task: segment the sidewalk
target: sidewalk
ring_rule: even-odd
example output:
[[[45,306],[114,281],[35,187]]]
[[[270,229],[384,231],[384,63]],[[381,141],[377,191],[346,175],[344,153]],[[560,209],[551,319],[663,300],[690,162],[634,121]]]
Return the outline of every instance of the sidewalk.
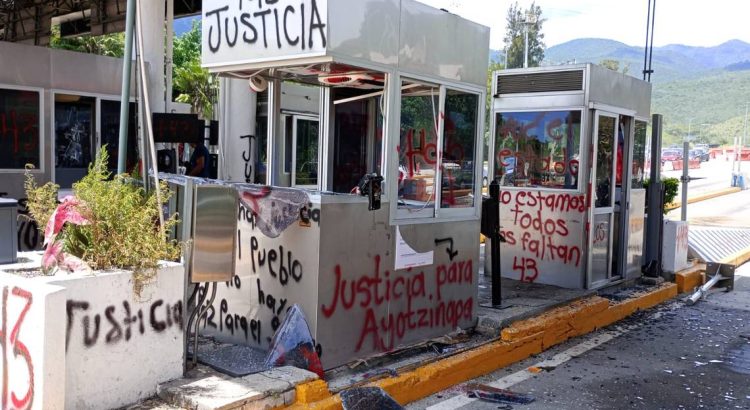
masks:
[[[457,384],[491,372],[539,353],[572,338],[581,336],[619,321],[639,310],[647,309],[685,292],[689,292],[705,281],[704,265],[695,265],[675,274],[675,282],[651,286],[637,285],[600,291],[573,290],[538,284],[525,283],[503,278],[502,283],[502,310],[485,307],[490,303],[491,284],[480,268],[479,277],[479,303],[477,327],[470,333],[455,333],[398,351],[327,371],[324,381],[308,371],[286,367],[234,379],[201,365],[192,371],[188,378],[176,380],[158,387],[159,397],[131,408],[136,410],[185,408],[208,409],[288,408],[341,409],[340,392],[353,387],[379,386],[401,404],[410,403]],[[691,201],[705,200],[737,191],[733,189],[704,195]],[[750,258],[749,250],[726,262],[740,263]]]
[[[287,406],[291,408],[336,409],[341,408],[340,392],[351,387],[380,386],[401,404],[409,403],[454,385],[490,372],[537,354],[569,339],[583,335],[616,322],[638,311],[652,307],[678,295],[678,285],[669,283],[653,286],[638,285],[608,291],[599,295],[594,291],[564,289],[546,285],[530,284],[503,279],[504,309],[480,308],[477,330],[470,334],[453,334],[403,350],[327,371],[325,381],[307,371],[291,368],[281,368],[240,378],[231,378],[201,366],[191,372],[190,377],[159,386],[159,398],[132,408],[138,410],[150,408],[243,409]],[[485,285],[484,275],[480,273],[480,301],[488,298],[489,287]],[[689,276],[688,282],[701,280],[700,273]]]

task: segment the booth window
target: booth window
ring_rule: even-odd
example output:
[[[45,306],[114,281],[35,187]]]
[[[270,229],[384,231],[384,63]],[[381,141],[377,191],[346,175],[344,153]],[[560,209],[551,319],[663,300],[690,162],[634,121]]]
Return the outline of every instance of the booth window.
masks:
[[[554,188],[559,189],[578,189],[578,173],[580,155],[581,111],[544,111],[542,112],[509,112],[497,114],[495,128],[496,132],[495,145],[495,177],[502,186]]]
[[[643,188],[644,186],[646,154],[647,138],[647,123],[644,121],[635,120],[633,156],[631,186],[633,188]]]
[[[78,181],[86,174],[89,164],[93,161],[95,120],[95,98],[86,96],[63,94],[55,94],[54,115],[55,145],[54,156],[55,154],[56,182],[63,188],[70,188],[74,182]]]
[[[436,192],[435,180],[438,158],[438,147],[440,100],[440,86],[434,85],[422,84],[402,81],[398,181],[398,209],[403,209],[413,213],[418,213],[422,216],[434,216],[434,208]]]
[[[263,115],[257,114],[256,121],[255,136],[257,143],[257,147],[255,151],[255,157],[253,160],[255,172],[253,183],[263,185],[267,184],[267,127],[268,123],[266,114],[264,111]],[[259,99],[262,94],[268,94],[266,93],[259,93]],[[261,108],[258,108],[258,112],[260,112]]]
[[[34,168],[39,169],[41,165],[40,128],[40,93],[36,91],[9,89],[0,89],[0,169],[24,169],[27,164],[31,164]]]
[[[441,210],[438,216],[467,215],[476,205],[475,197],[478,190],[476,175],[476,158],[480,101],[480,93],[451,89],[444,86],[422,83],[415,81],[403,81],[401,85],[401,112],[398,173],[398,212],[400,218],[433,217]]]
[[[370,173],[381,174],[383,117],[382,109],[383,103],[383,93],[374,92],[368,89],[344,88],[336,88],[331,90],[335,117],[333,125],[334,150],[332,179],[334,192],[349,193],[356,187],[364,175]]]
[[[453,90],[447,90],[445,101],[444,133],[442,148],[442,158],[441,171],[442,175],[441,208],[465,208],[474,206],[475,166],[475,150],[477,135],[478,107],[479,95]]]
[[[313,119],[295,118],[293,129],[293,146],[295,147],[293,153],[293,185],[299,187],[309,187],[313,188],[317,187],[318,181],[318,127],[318,121]]]
[[[120,101],[100,99],[100,124],[101,144],[103,148],[106,144],[108,155],[108,168],[111,172],[116,173],[118,159],[118,155],[120,112]],[[137,164],[137,104],[133,102],[129,102],[129,114],[127,144],[126,170],[131,172]]]

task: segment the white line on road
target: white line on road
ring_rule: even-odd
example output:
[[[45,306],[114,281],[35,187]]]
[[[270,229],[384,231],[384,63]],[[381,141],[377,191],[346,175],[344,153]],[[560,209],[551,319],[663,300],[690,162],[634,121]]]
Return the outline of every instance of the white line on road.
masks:
[[[595,348],[628,332],[638,327],[642,321],[640,323],[611,330],[598,332],[586,340],[564,351],[553,356],[552,358],[541,361],[529,367],[536,367],[542,369],[553,369],[576,357],[578,357]],[[538,374],[531,371],[527,368],[487,384],[489,386],[502,389],[506,389],[512,386],[527,380]],[[427,410],[449,410],[456,409],[471,403],[479,399],[467,397],[464,393],[450,398],[431,406],[427,407]],[[648,319],[658,319],[663,314],[660,312],[656,312]]]

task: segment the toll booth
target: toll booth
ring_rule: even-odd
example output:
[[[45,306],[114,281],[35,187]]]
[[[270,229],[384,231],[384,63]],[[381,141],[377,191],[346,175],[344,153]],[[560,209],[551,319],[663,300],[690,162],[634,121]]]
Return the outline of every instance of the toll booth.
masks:
[[[246,150],[226,153],[247,160],[247,183],[232,183],[239,196],[236,268],[233,279],[219,286],[216,302],[206,318],[204,332],[229,342],[266,348],[289,307],[296,303],[303,309],[325,369],[474,326],[477,316],[482,162],[489,28],[411,0],[378,0],[363,2],[340,0],[303,0],[292,2],[216,2],[203,8],[203,65],[221,76],[247,80],[247,93],[256,93],[267,114],[253,137],[224,133],[220,145],[242,138],[250,144]],[[289,101],[288,84],[297,86],[294,98],[308,100],[291,111]],[[317,98],[316,109],[303,108]]]
[[[506,240],[501,247],[502,276],[518,280],[556,285],[569,288],[597,288],[640,276],[644,241],[644,172],[647,142],[646,131],[650,113],[651,85],[644,81],[592,64],[497,71],[493,76],[490,161],[491,176],[500,183],[501,229]]]

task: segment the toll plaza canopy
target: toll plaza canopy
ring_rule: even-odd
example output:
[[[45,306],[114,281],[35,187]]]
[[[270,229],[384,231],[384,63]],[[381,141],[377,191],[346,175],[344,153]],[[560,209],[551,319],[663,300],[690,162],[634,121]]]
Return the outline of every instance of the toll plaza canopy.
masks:
[[[474,326],[477,315],[477,300],[485,88],[489,46],[489,28],[411,0],[346,1],[342,0],[245,1],[227,0],[203,4],[203,66],[225,78],[241,79],[246,93],[258,93],[256,136],[225,135],[219,140],[220,151],[246,160],[244,182],[232,184],[240,193],[237,261],[234,281],[219,289],[220,308],[215,319],[232,319],[205,330],[220,339],[265,348],[289,305],[298,304],[306,316],[325,369]],[[224,151],[221,145],[249,136],[251,147]],[[223,104],[236,117],[248,115],[256,108]]]

